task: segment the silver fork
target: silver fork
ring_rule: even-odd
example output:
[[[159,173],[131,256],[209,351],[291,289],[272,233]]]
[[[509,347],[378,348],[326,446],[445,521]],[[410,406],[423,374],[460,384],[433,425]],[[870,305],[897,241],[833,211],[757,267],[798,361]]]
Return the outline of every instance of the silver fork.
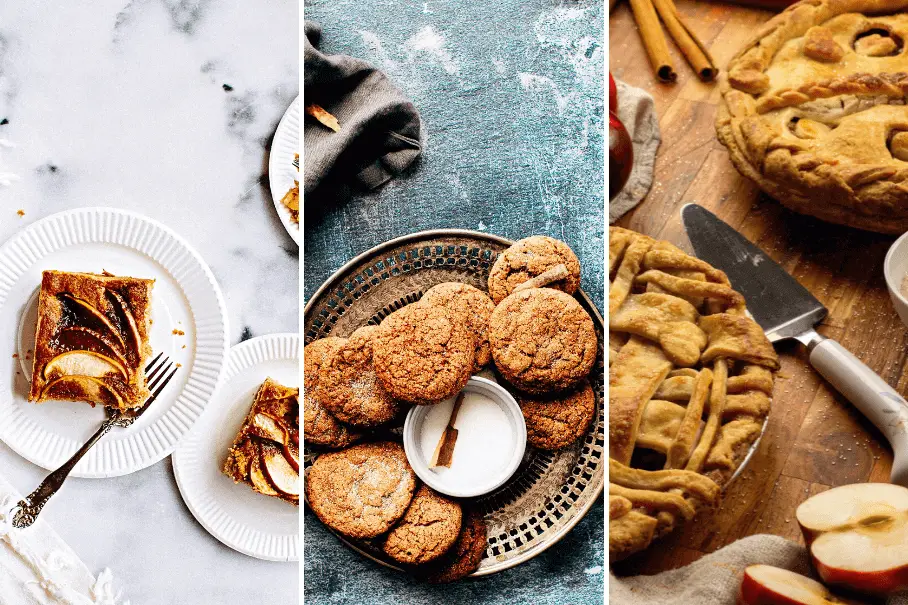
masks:
[[[300,167],[300,165],[299,158],[297,157],[295,157],[292,163],[293,163],[293,165],[298,171]]]
[[[128,410],[106,407],[106,418],[94,435],[68,460],[61,467],[50,473],[32,493],[18,503],[13,518],[13,526],[22,529],[32,525],[50,498],[59,491],[72,470],[90,449],[114,427],[126,428],[132,425],[153,403],[177,372],[177,366],[160,352],[146,367],[146,383],[152,394],[140,409]]]

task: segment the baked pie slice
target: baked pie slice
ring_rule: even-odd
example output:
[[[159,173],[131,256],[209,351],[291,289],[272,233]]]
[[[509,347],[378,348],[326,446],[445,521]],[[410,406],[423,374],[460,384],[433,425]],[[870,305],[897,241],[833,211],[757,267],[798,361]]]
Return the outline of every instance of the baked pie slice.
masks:
[[[718,506],[723,486],[729,481],[760,434],[770,407],[774,372],[779,366],[777,355],[759,325],[747,315],[744,298],[731,287],[725,273],[667,243],[622,228],[610,227],[609,238],[609,519],[609,559],[615,561],[648,547],[650,543],[703,510]]]
[[[237,483],[245,482],[256,492],[281,499],[299,505],[299,389],[284,386],[268,377],[257,391],[250,410],[229,452],[222,471]]]
[[[145,368],[153,352],[148,342],[150,323],[150,298],[154,280],[101,274],[44,271],[39,294],[38,315],[32,377],[29,400],[35,402],[54,400],[80,401],[123,409],[141,407],[150,395],[146,385]]]
[[[738,170],[790,209],[828,221],[886,233],[901,233],[908,230],[908,56],[904,45],[908,35],[908,3],[904,0],[803,0],[769,20],[728,65],[717,122],[717,133]]]

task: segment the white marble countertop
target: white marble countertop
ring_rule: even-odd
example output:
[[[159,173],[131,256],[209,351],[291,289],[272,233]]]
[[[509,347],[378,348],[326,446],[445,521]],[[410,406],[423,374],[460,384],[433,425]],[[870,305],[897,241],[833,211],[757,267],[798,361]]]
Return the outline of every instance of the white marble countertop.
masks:
[[[248,4],[226,0],[97,1],[92,3],[39,3],[11,0],[0,2],[0,241],[4,241],[30,222],[62,210],[88,206],[113,206],[140,212],[167,224],[194,245],[211,267],[224,292],[229,312],[231,341],[274,332],[298,330],[298,249],[283,229],[273,207],[265,174],[269,141],[284,110],[298,94],[298,4],[292,0]],[[42,515],[96,573],[108,565],[132,605],[249,603],[255,605],[296,603],[299,595],[299,565],[262,562],[225,548],[196,523],[179,496],[169,459],[130,476],[104,480],[71,479]],[[30,492],[46,473],[0,444],[0,472],[21,491]]]

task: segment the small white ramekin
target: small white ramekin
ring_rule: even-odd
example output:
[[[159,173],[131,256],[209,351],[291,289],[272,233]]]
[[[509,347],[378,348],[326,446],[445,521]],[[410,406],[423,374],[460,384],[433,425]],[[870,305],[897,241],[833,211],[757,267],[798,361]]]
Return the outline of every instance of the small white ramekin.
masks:
[[[505,411],[514,433],[514,449],[508,464],[504,468],[501,473],[485,483],[467,489],[445,484],[441,476],[431,470],[428,465],[430,461],[425,459],[420,442],[423,425],[431,406],[414,406],[407,415],[404,427],[403,442],[408,461],[419,478],[430,487],[439,492],[454,497],[464,498],[480,496],[496,490],[511,478],[521,463],[526,447],[526,427],[524,418],[519,406],[511,394],[505,389],[493,381],[474,375],[463,389],[467,392],[481,393],[498,404]]]
[[[905,233],[892,244],[885,258],[883,268],[885,281],[893,304],[903,323],[908,327],[908,299],[901,293],[900,288],[903,280],[908,273],[908,233]]]

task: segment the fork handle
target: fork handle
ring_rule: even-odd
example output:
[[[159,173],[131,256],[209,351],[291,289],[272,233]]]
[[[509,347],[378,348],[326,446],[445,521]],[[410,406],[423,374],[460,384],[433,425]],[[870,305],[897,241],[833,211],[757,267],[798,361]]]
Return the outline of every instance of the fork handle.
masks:
[[[107,418],[86,443],[68,460],[62,466],[50,473],[32,493],[19,502],[17,511],[13,519],[13,526],[21,529],[31,526],[36,520],[41,511],[50,498],[59,491],[73,469],[85,455],[103,436],[109,432],[116,422],[116,418]]]

